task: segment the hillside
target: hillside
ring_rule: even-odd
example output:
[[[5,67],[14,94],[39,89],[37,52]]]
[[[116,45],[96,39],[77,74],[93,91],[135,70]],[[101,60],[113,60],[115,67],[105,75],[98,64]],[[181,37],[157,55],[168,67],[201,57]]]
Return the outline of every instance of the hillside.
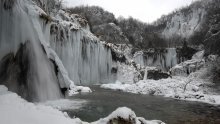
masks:
[[[207,1],[203,0],[200,0],[195,2],[188,6],[178,9],[167,15],[162,16],[162,17],[151,24],[144,23],[131,17],[127,19],[121,17],[116,20],[112,13],[106,11],[99,7],[93,6],[84,6],[73,8],[67,9],[70,11],[81,15],[85,17],[89,21],[92,32],[98,36],[100,36],[102,40],[113,43],[130,43],[135,47],[139,49],[157,48],[164,47],[173,47],[182,46],[184,39],[192,46],[204,44],[203,40],[210,38],[210,31],[215,33],[219,31],[219,6],[220,0],[211,0]],[[106,30],[110,28],[112,30]],[[118,40],[113,39],[117,38]]]

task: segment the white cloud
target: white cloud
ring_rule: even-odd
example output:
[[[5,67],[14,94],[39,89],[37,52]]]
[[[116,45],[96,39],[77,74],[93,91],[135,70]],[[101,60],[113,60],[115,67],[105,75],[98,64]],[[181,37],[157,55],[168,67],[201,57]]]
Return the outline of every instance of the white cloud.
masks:
[[[71,6],[88,5],[95,5],[103,7],[106,10],[111,12],[115,14],[116,16],[117,17],[121,15],[124,17],[128,17],[131,16],[145,22],[152,22],[159,18],[162,15],[167,14],[180,7],[188,5],[195,0],[64,0],[66,5],[69,7]]]

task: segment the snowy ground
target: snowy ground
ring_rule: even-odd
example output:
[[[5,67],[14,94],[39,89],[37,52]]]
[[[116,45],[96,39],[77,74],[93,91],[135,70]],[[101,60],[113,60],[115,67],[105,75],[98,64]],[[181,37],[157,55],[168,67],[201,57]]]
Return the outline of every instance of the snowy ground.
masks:
[[[142,80],[134,84],[124,84],[118,81],[114,84],[104,84],[100,86],[103,88],[110,89],[139,94],[140,94],[161,95],[167,97],[184,100],[197,101],[213,104],[215,104],[219,105],[220,103],[220,94],[215,93],[212,88],[214,84],[205,79],[202,78],[207,76],[205,76],[206,69],[200,69],[202,70],[192,73],[187,77],[176,76],[172,78],[157,80]]]
[[[23,99],[15,93],[10,92],[5,86],[1,85],[0,86],[0,123],[5,124],[89,124],[86,122],[84,122],[77,118],[71,119],[67,114],[60,111],[54,108],[65,109],[75,109],[81,107],[81,104],[87,103],[84,101],[59,100],[51,102],[47,102],[43,104],[35,104],[28,102],[27,101]],[[162,122],[157,120],[149,121],[139,117],[136,117],[135,113],[130,109],[125,107],[121,107],[123,108],[119,108],[107,117],[99,120],[95,122],[92,122],[92,124],[106,124],[110,121],[116,122],[119,118],[123,120],[133,122],[133,124],[165,124]]]

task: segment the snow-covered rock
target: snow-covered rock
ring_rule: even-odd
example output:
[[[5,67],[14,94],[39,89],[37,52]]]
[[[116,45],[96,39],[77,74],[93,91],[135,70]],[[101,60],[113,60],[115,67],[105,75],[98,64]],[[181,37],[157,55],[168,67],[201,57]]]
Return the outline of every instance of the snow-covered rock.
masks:
[[[89,87],[79,86],[72,85],[71,84],[70,89],[68,92],[69,97],[70,96],[80,93],[91,93],[92,91]]]
[[[202,69],[193,73],[192,73],[187,77],[174,76],[173,78],[164,79],[156,80],[142,80],[134,84],[125,84],[118,82],[114,84],[104,84],[100,86],[103,88],[117,90],[139,94],[162,95],[160,96],[163,96],[168,97],[185,100],[197,101],[204,102],[212,104],[220,104],[220,94],[216,93],[212,90],[212,86],[215,85],[208,80],[204,78],[207,72],[207,69]]]
[[[121,107],[117,109],[108,116],[109,117],[103,118],[95,122],[91,123],[92,124],[110,124],[108,123],[113,124],[111,123],[116,124],[114,123],[119,124],[125,123],[132,124],[165,124],[164,122],[157,120],[148,121],[143,118],[139,117],[137,117],[135,113],[130,109],[126,107]]]

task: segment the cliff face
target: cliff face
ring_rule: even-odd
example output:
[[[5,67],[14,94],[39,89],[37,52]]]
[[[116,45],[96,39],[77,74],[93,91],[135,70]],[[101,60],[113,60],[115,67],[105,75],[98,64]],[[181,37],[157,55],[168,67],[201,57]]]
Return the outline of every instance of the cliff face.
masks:
[[[214,34],[218,33],[219,29],[220,5],[219,7],[220,1],[218,0],[211,0],[207,1],[205,0],[201,0],[195,2],[188,6],[178,10],[168,15],[162,17],[152,24],[156,26],[156,27],[160,27],[158,31],[162,37],[164,37],[169,45],[181,45],[183,41],[183,39],[187,39],[188,44],[193,45],[201,45],[199,44],[207,45],[203,43],[212,35],[209,34]]]
[[[185,38],[189,38],[195,31],[200,30],[200,27],[204,19],[204,16],[206,13],[205,9],[202,6],[198,8],[196,7],[184,8],[183,10],[176,12],[173,16],[169,17],[167,17],[168,19],[166,23],[166,26],[164,30],[162,30],[162,36],[164,36],[166,38],[170,38],[174,36],[179,36]]]

